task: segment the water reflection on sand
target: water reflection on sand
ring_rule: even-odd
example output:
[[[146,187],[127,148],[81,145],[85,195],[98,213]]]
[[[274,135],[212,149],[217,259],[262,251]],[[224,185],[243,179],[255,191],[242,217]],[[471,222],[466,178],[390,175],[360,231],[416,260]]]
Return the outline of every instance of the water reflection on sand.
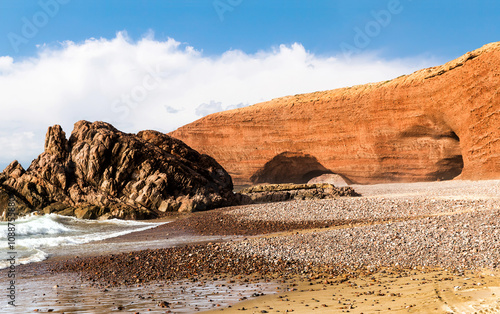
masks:
[[[232,305],[243,299],[262,294],[269,294],[275,292],[278,284],[273,282],[261,283],[245,283],[243,279],[232,282],[220,281],[198,282],[181,281],[170,283],[153,283],[131,287],[105,288],[95,288],[80,280],[77,274],[53,274],[47,273],[42,269],[21,269],[22,276],[19,280],[16,310],[4,306],[1,313],[26,313],[41,312],[64,313],[132,313],[136,312],[161,313],[190,313],[224,307]]]

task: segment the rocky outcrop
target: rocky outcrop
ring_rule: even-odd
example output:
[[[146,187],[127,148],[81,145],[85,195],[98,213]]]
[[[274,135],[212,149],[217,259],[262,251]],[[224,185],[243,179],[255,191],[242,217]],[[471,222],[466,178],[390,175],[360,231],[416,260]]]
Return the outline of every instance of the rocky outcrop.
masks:
[[[170,134],[199,151],[212,156],[230,173],[236,185],[249,184],[253,182],[290,182],[287,172],[295,178],[314,172],[333,172],[355,183],[405,182],[418,181],[449,180],[457,177],[465,179],[489,179],[500,178],[500,130],[498,120],[500,116],[500,43],[492,43],[442,66],[426,69],[389,81],[322,92],[284,97],[244,108],[213,114],[178,129]],[[282,167],[287,161],[293,168]],[[295,158],[302,155],[308,158]]]
[[[352,187],[337,187],[331,184],[269,184],[267,185],[258,185],[243,189],[238,193],[236,195],[239,204],[252,204],[278,202],[293,200],[331,199],[334,198],[360,196]]]
[[[50,127],[47,133],[44,152],[34,161],[26,171],[16,162],[11,163],[0,176],[0,194],[13,194],[31,209],[45,213],[56,212],[88,219],[116,217],[120,218],[137,219],[158,217],[169,211],[187,212],[205,210],[232,204],[234,200],[232,180],[226,171],[211,157],[198,153],[179,140],[155,131],[143,131],[136,134],[127,134],[119,131],[108,123],[80,121],[76,123],[69,140],[60,126]]]

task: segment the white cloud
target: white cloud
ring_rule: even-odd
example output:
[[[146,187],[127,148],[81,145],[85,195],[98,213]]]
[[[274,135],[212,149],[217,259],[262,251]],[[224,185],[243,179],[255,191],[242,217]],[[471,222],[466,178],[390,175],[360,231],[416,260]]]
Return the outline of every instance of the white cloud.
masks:
[[[216,102],[212,100],[210,103],[204,103],[198,106],[195,110],[196,115],[201,116],[205,116],[214,113],[219,112],[224,110],[221,102]]]
[[[0,57],[0,162],[2,168],[16,157],[26,168],[34,157],[43,151],[44,136],[48,126],[60,123],[69,136],[75,122],[82,119],[108,121],[125,132],[136,132],[143,129],[154,129],[167,132],[197,119],[201,114],[248,105],[287,95],[324,90],[393,78],[431,64],[434,60],[406,59],[386,61],[378,58],[374,55],[360,55],[348,61],[336,56],[318,56],[308,52],[301,44],[283,45],[251,55],[234,49],[219,56],[205,56],[201,51],[171,39],[157,42],[151,34],[135,43],[123,33],[118,33],[115,39],[90,39],[82,43],[65,42],[56,48],[41,47],[38,56],[19,62],[8,56]]]
[[[39,145],[35,140],[35,134],[32,132],[14,132],[0,131],[0,149],[1,153],[0,158],[0,164],[1,162],[3,167],[0,171],[11,162],[16,159],[20,159],[27,163],[34,159],[40,153],[41,153]],[[42,144],[42,150],[43,148],[43,142]],[[28,164],[26,167],[30,165]]]

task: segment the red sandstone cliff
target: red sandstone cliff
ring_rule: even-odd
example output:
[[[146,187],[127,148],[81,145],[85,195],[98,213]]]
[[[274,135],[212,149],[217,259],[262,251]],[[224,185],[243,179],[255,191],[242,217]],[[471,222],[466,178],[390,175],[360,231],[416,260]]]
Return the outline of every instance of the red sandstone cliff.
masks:
[[[170,134],[197,150],[213,157],[232,175],[235,185],[261,181],[273,182],[286,181],[290,174],[290,181],[307,181],[312,176],[329,171],[340,174],[355,183],[370,183],[400,181],[426,181],[458,178],[467,179],[483,179],[500,178],[500,41],[485,46],[441,66],[426,69],[389,81],[308,94],[284,97],[244,108],[213,114],[178,129]]]

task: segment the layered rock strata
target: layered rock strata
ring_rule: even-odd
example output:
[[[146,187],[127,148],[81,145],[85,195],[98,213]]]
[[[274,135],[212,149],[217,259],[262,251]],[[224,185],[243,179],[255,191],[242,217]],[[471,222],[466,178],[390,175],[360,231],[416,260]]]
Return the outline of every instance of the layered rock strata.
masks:
[[[277,183],[307,180],[322,173],[336,173],[352,183],[404,182],[446,180],[458,177],[464,179],[489,179],[500,178],[500,86],[500,43],[492,43],[441,66],[425,69],[388,81],[321,92],[285,97],[243,108],[213,114],[178,129],[169,135],[180,139],[198,151],[211,155],[228,171],[237,185],[265,182]]]

